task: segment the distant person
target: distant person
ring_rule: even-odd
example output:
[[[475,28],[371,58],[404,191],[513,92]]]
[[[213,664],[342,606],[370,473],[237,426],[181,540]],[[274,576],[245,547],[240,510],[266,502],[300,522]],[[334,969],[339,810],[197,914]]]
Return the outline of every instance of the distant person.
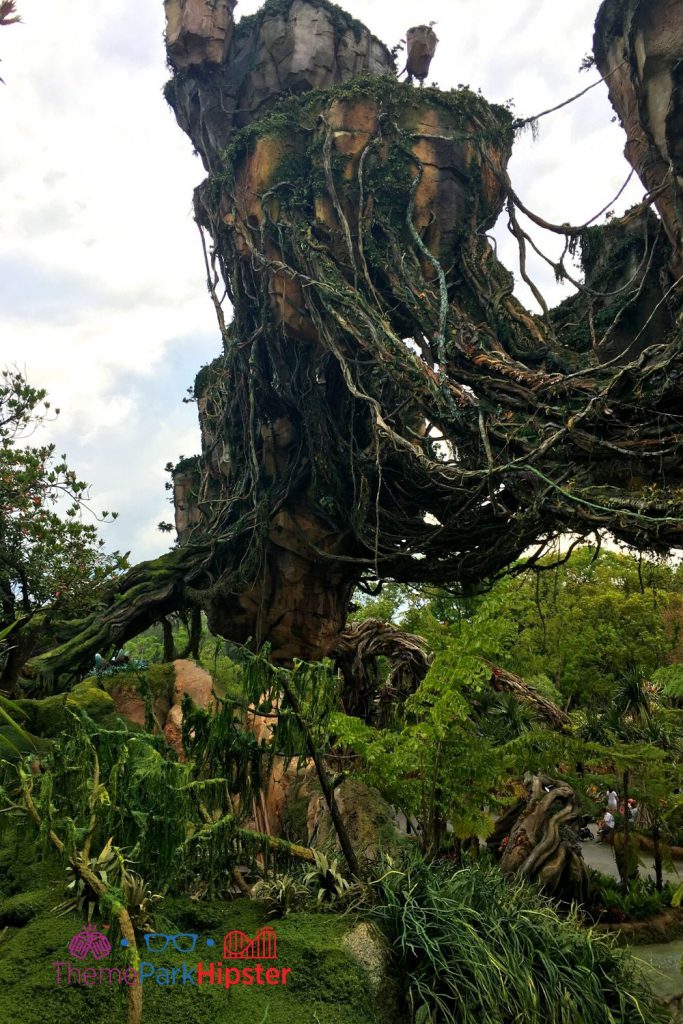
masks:
[[[615,819],[613,813],[607,810],[601,822],[598,823],[598,834],[603,840],[610,835],[611,835],[615,827]]]
[[[610,814],[614,815],[618,808],[618,796],[616,791],[613,789],[608,791],[607,796],[607,809]]]

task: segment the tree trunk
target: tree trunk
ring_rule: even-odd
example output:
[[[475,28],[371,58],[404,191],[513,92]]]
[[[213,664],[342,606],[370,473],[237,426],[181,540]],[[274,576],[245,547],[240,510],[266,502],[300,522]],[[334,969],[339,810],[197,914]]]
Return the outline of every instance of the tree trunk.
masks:
[[[653,854],[655,871],[656,889],[658,892],[662,892],[663,886],[663,874],[662,855],[660,843],[661,836],[660,831],[658,814],[656,812],[653,816],[652,832],[653,844]]]
[[[161,621],[163,636],[163,662],[168,663],[176,660],[176,653],[174,641],[172,623],[166,618],[162,618]]]
[[[313,761],[324,798],[331,816],[334,827],[351,875],[355,877],[360,877],[358,861],[345,823],[339,809],[322,757],[313,742],[310,732],[302,715],[298,699],[288,683],[285,676],[281,675],[280,679],[286,698],[294,713],[298,724],[304,735],[309,755]]]
[[[631,823],[628,803],[630,774],[628,770],[624,770],[622,775],[623,803],[624,810],[623,817],[623,831],[615,836],[614,853],[622,884],[627,891],[629,887],[634,873],[631,856]],[[637,864],[634,872],[637,877]]]

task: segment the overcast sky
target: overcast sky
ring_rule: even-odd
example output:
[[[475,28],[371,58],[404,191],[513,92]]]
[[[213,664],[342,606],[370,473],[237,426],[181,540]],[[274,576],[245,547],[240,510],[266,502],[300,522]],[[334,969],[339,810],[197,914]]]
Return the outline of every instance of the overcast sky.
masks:
[[[95,508],[118,510],[119,521],[102,529],[108,546],[130,551],[133,561],[156,556],[170,545],[155,524],[173,517],[164,487],[164,464],[199,450],[195,407],[181,402],[198,368],[219,353],[220,339],[205,286],[199,237],[191,216],[191,192],[205,175],[160,93],[165,79],[163,0],[18,0],[24,24],[0,30],[0,173],[0,365],[18,365],[35,386],[46,387],[62,414],[46,433],[91,487]],[[597,77],[596,71],[577,73],[583,56],[590,50],[597,0],[426,0],[345,0],[342,5],[392,47],[411,25],[434,19],[440,42],[430,78],[444,89],[466,84],[497,103],[513,99],[517,116],[532,115],[578,92]],[[602,84],[582,99],[541,121],[538,141],[526,134],[517,144],[510,171],[517,192],[532,209],[553,221],[583,223],[614,197],[630,170],[622,157],[623,134],[614,117]],[[634,181],[614,208],[618,214],[641,198],[641,185]],[[553,302],[566,295],[540,269],[535,276]],[[514,255],[501,225],[499,254],[511,268]],[[240,0],[235,15],[251,14],[260,6],[258,0]],[[551,254],[557,240],[542,239]]]

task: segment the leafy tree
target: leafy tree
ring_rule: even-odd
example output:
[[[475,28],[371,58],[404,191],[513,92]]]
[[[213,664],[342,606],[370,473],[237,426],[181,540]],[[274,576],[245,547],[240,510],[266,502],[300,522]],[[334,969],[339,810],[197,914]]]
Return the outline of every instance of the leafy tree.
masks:
[[[65,455],[56,456],[55,444],[32,444],[33,437],[51,415],[59,415],[59,409],[52,410],[44,389],[35,389],[17,370],[0,371],[0,633],[6,638],[0,685],[12,690],[25,659],[42,644],[54,641],[53,625],[59,621],[81,616],[91,610],[101,587],[127,566],[126,558],[118,552],[106,553],[95,523],[84,518],[84,512],[90,512],[87,486],[68,465]],[[102,512],[101,519],[116,519],[116,513]]]
[[[14,0],[0,0],[0,27],[15,24],[22,20],[16,12],[16,5]],[[0,78],[0,82],[4,82],[2,78]]]

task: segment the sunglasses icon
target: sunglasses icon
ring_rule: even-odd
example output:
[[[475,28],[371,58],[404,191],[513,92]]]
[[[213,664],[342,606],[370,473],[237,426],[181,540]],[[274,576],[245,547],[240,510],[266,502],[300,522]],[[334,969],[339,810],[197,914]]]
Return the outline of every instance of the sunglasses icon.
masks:
[[[150,933],[144,935],[145,943],[149,952],[164,952],[171,943],[177,952],[185,953],[194,951],[198,938],[198,934],[188,933],[179,933],[172,935],[160,933]]]

